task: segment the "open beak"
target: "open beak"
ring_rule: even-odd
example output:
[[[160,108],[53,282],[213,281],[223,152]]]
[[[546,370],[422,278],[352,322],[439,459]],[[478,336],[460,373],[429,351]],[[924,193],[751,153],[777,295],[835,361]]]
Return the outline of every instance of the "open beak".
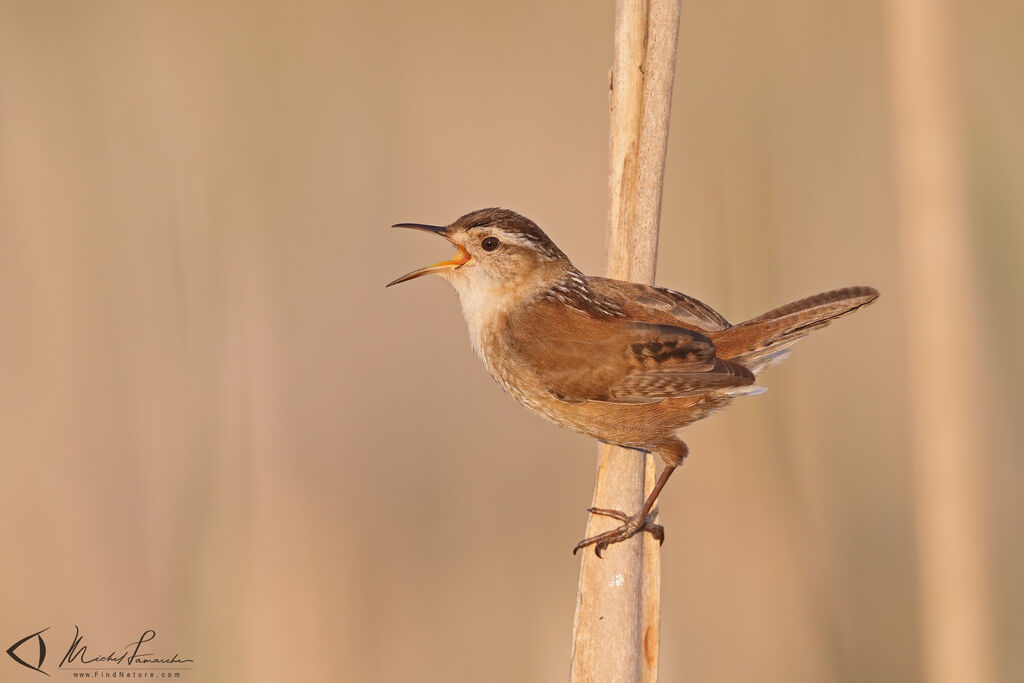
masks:
[[[471,257],[461,246],[455,245],[458,249],[457,254],[451,259],[412,271],[394,280],[386,285],[387,287],[435,272],[454,269],[460,267],[469,261]],[[400,223],[392,226],[394,227],[415,229],[440,235],[447,238],[447,228],[442,226],[436,226],[414,223]]]

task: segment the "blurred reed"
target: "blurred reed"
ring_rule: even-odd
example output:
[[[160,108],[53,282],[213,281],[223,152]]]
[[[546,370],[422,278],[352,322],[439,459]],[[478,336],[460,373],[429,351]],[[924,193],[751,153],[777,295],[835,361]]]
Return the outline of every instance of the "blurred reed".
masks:
[[[974,366],[965,360],[976,356],[976,342],[964,330],[979,329],[976,282],[957,132],[960,127],[954,64],[953,11],[949,3],[938,1],[896,0],[888,5],[893,102],[894,186],[902,238],[903,273],[906,302],[906,350],[908,381],[915,385],[909,405],[919,580],[920,619],[924,679],[935,683],[988,682],[995,680],[989,562],[992,555],[985,530],[985,469],[978,451],[986,448],[978,417],[985,401]]]

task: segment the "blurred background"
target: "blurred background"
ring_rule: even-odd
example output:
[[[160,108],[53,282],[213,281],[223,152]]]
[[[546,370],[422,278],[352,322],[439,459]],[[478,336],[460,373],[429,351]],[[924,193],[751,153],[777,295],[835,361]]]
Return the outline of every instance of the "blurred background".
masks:
[[[158,650],[196,658],[190,681],[562,681],[568,669],[579,560],[569,552],[583,533],[595,475],[596,444],[538,420],[501,393],[471,351],[454,293],[436,277],[384,290],[396,275],[449,256],[447,244],[386,226],[399,221],[443,223],[485,205],[513,208],[536,220],[586,273],[604,270],[608,88],[613,10],[611,2],[180,2],[0,0],[0,537],[0,646],[46,626],[65,635],[77,624],[100,649],[153,627]],[[1017,394],[1024,381],[1021,256],[1024,252],[1024,5],[1004,0],[941,3],[694,0],[683,3],[657,282],[700,298],[736,322],[826,288],[869,283],[884,293],[877,304],[798,344],[790,361],[763,376],[769,390],[687,430],[692,456],[660,502],[664,525],[661,673],[664,681],[920,681],[941,679],[943,624],[967,622],[966,680],[1024,681],[1023,427]],[[19,681],[39,676],[4,658],[0,679]],[[46,668],[54,668],[64,646],[55,635]],[[931,457],[954,462],[934,478]]]

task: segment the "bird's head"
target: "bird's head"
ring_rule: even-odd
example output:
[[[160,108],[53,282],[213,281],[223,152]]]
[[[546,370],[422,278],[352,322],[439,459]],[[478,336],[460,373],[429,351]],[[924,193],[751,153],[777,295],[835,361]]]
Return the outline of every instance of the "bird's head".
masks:
[[[392,227],[412,228],[443,236],[459,250],[450,260],[415,270],[392,281],[389,286],[435,272],[451,283],[463,299],[472,294],[490,297],[496,305],[500,299],[516,298],[551,286],[562,278],[573,267],[566,256],[534,222],[510,210],[492,208],[478,210],[465,215],[448,226],[436,226],[413,223],[400,223]]]

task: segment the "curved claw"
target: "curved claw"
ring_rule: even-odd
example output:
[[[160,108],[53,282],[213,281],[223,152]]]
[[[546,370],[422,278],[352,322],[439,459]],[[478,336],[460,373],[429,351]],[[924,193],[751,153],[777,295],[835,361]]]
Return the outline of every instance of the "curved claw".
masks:
[[[660,525],[652,523],[650,516],[641,522],[636,516],[630,517],[618,511],[595,508],[590,508],[590,512],[612,517],[621,520],[623,524],[609,531],[581,540],[573,550],[574,556],[579,549],[594,544],[595,553],[599,558],[603,558],[602,553],[611,545],[625,540],[643,531],[647,531],[658,540],[660,546],[664,541],[664,528]]]

